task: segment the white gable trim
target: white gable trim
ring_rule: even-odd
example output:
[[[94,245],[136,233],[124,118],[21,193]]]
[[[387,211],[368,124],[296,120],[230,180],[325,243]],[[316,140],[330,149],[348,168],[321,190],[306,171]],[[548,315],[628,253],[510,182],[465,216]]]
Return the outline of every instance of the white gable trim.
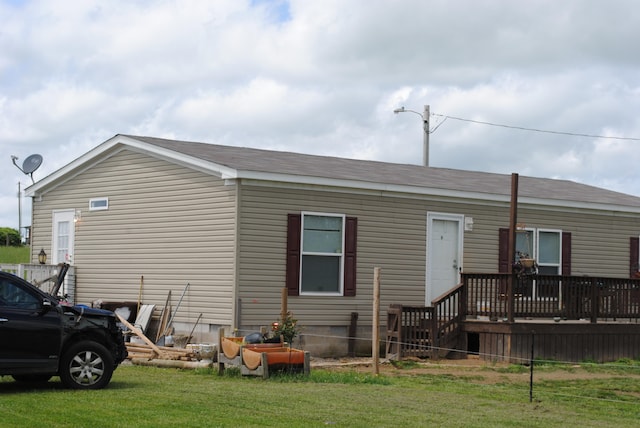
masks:
[[[197,158],[185,155],[131,138],[126,136],[116,135],[60,169],[25,189],[25,196],[30,197],[41,195],[57,187],[72,178],[124,150],[130,150],[175,163],[226,179],[237,179],[237,170]]]

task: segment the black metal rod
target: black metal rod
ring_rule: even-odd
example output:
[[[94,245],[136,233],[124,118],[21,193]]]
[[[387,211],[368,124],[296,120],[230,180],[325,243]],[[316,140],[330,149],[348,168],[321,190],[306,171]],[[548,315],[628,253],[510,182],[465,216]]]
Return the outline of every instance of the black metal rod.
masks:
[[[533,399],[533,385],[534,363],[534,337],[535,337],[534,333],[532,333],[531,338],[531,347],[530,368],[530,382],[529,397],[531,403]]]

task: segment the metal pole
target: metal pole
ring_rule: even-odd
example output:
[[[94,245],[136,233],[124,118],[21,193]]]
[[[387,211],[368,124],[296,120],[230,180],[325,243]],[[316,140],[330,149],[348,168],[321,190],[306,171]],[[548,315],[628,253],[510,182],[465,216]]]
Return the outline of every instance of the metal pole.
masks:
[[[533,399],[533,387],[534,365],[534,343],[535,333],[532,332],[531,337],[531,347],[530,368],[530,382],[529,397],[531,403]]]
[[[18,185],[18,209],[19,225],[18,229],[21,242],[22,244],[22,207],[21,200],[22,202],[21,195],[21,184],[19,180]]]
[[[423,160],[424,166],[429,166],[429,127],[430,109],[429,105],[424,105],[423,122],[424,132],[423,155]]]

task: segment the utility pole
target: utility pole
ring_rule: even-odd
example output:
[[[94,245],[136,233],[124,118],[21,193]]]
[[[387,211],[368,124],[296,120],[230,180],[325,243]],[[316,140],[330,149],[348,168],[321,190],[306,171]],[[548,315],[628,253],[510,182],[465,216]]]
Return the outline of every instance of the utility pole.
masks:
[[[429,137],[430,131],[429,127],[430,109],[430,105],[424,105],[424,112],[422,116],[423,121],[424,133],[423,156],[423,162],[424,166],[429,166]]]
[[[413,110],[405,109],[405,107],[401,107],[394,110],[395,115],[396,114],[404,112],[410,112],[416,114],[421,117],[423,124],[423,129],[424,133],[423,140],[423,166],[429,166],[429,138],[430,130],[429,126],[430,110],[430,106],[425,104],[424,109],[424,113],[420,113]]]

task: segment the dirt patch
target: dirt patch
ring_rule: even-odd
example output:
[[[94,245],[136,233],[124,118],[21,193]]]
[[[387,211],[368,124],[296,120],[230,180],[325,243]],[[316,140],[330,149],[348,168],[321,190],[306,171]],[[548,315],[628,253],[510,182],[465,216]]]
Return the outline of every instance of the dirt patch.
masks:
[[[399,362],[393,362],[381,359],[378,368],[381,375],[392,376],[446,375],[461,378],[468,378],[475,383],[495,384],[500,383],[515,383],[528,382],[530,375],[530,367],[526,366],[500,362],[488,362],[480,359],[476,356],[468,356],[468,358],[460,359],[423,360],[419,359]],[[537,368],[534,364],[534,377],[535,381],[548,380],[567,380],[609,378],[617,376],[632,377],[640,380],[640,370],[632,370],[631,373],[614,370],[608,371],[599,369],[596,374],[589,367],[576,364],[556,365],[558,366]],[[316,359],[312,358],[310,367],[339,371],[347,370],[374,374],[374,367],[371,358]]]

